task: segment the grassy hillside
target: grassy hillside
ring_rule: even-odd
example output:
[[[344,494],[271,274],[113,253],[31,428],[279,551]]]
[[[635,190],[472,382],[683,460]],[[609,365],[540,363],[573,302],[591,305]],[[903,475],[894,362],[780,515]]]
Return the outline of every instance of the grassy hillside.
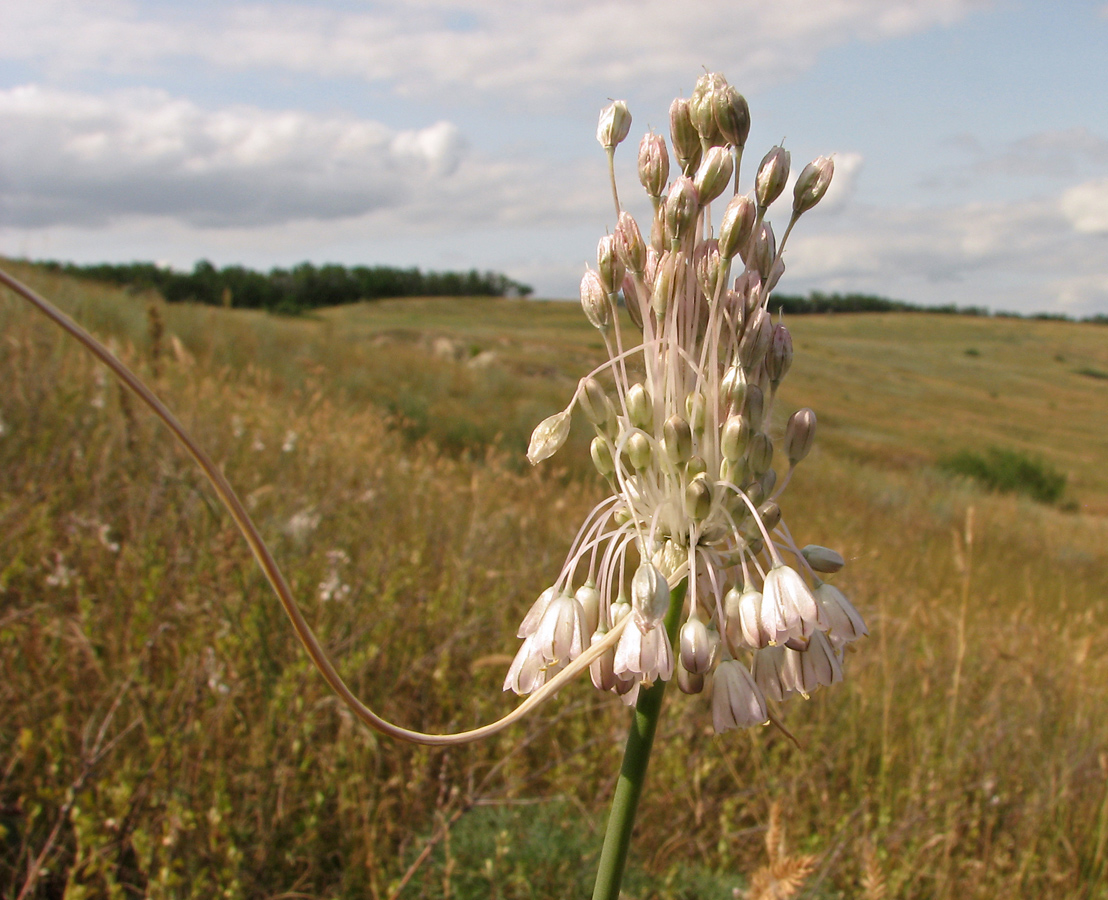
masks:
[[[816,450],[782,500],[797,539],[834,545],[851,561],[837,581],[866,615],[872,634],[849,659],[846,682],[786,709],[802,751],[767,729],[713,738],[703,698],[669,697],[632,853],[631,897],[727,897],[761,862],[769,805],[780,800],[792,846],[819,858],[804,897],[886,896],[1102,898],[1108,879],[1108,380],[1108,332],[1095,325],[894,314],[795,318],[796,362],[782,390],[782,411],[809,404],[821,418]],[[451,825],[400,897],[560,897],[585,895],[626,727],[623,707],[578,684],[538,718],[483,745],[447,751],[393,745],[351,723],[310,668],[230,522],[172,442],[80,353],[9,295],[0,298],[0,761],[0,886],[16,897],[40,856],[43,867],[30,896],[389,897],[434,832]],[[599,486],[587,471],[584,428],[564,459],[534,471],[519,463],[531,427],[562,404],[602,347],[575,305],[483,300],[377,302],[290,320],[241,311],[176,307],[17,268],[16,273],[73,312],[159,388],[239,487],[350,684],[392,720],[434,731],[487,722],[512,705],[499,691],[520,615],[551,578]],[[933,467],[945,454],[992,445],[1023,450],[1066,472],[1075,512],[984,492]]]

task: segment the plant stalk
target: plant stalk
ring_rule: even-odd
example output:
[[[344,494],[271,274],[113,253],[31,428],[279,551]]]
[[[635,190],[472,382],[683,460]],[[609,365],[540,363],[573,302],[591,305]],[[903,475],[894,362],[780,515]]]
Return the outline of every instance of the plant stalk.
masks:
[[[618,900],[638,805],[644,784],[648,764],[667,682],[658,681],[647,690],[641,690],[632,719],[620,772],[614,793],[611,810],[600,857],[592,900]],[[665,626],[671,646],[675,644],[688,581],[683,581],[673,590],[665,622]]]

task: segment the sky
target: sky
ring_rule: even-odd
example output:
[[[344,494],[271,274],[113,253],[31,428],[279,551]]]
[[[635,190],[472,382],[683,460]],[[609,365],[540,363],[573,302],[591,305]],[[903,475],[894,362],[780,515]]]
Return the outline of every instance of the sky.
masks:
[[[915,302],[1084,316],[1108,311],[1108,3],[957,0],[699,0],[387,0],[261,3],[230,0],[0,0],[0,256],[82,262],[145,260],[189,270],[199,258],[262,269],[308,262],[494,270],[533,286],[539,297],[572,298],[600,237],[615,226],[605,158],[595,136],[598,111],[612,99],[625,99],[635,120],[615,159],[621,198],[648,232],[648,202],[636,178],[637,141],[650,127],[668,136],[669,102],[688,95],[704,70],[721,72],[749,101],[753,123],[744,159],[743,190],[750,188],[758,160],[781,140],[792,155],[794,174],[817,155],[831,155],[837,167],[831,193],[797,227],[789,242],[780,292],[864,292]],[[789,210],[774,207],[769,217],[783,230]]]

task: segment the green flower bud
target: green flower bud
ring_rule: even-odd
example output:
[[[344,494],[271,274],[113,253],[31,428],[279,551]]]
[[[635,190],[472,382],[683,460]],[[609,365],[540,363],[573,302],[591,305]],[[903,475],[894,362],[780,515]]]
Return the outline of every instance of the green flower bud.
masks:
[[[815,413],[810,408],[804,408],[792,414],[787,424],[784,448],[791,466],[795,466],[808,455],[814,441],[816,421]]]
[[[600,114],[597,132],[597,141],[607,150],[612,150],[627,137],[631,123],[631,115],[625,102],[621,100],[616,100],[604,109]]]
[[[610,420],[614,411],[611,403],[605,391],[598,381],[593,376],[581,380],[577,402],[582,411],[592,424],[602,429]]]
[[[722,146],[716,146],[709,149],[702,159],[696,171],[694,182],[701,204],[707,205],[722,194],[729,187],[734,169],[734,162],[730,151]]]
[[[736,414],[729,417],[724,424],[720,438],[721,452],[725,459],[736,462],[742,458],[750,441],[751,433],[751,428],[741,414]]]
[[[762,423],[764,408],[764,393],[758,385],[748,383],[741,410],[742,415],[752,429],[759,429]]]
[[[679,415],[672,415],[663,425],[664,446],[667,458],[675,465],[679,465],[689,460],[692,454],[692,431],[688,422]]]
[[[683,256],[681,252],[670,252],[665,253],[660,263],[654,280],[651,298],[651,305],[656,317],[660,320],[664,318],[673,294],[675,276],[678,264],[682,264]]]
[[[757,432],[751,436],[747,451],[747,460],[753,473],[760,475],[768,470],[772,464],[773,446],[771,439],[763,432]]]
[[[689,515],[696,521],[701,521],[707,517],[711,509],[712,497],[711,487],[706,475],[699,475],[688,484],[685,494],[685,500]]]
[[[772,531],[779,524],[782,515],[781,510],[778,504],[771,500],[767,500],[758,507],[758,515],[767,531]]]
[[[686,176],[678,179],[671,186],[665,202],[665,234],[671,246],[680,244],[694,230],[700,209],[699,198],[692,179]]]
[[[648,432],[652,431],[653,423],[653,403],[643,384],[637,383],[629,388],[626,398],[626,405],[631,425]]]
[[[610,444],[604,436],[596,436],[590,444],[590,452],[594,465],[601,476],[607,477],[613,474],[615,470],[615,465]]]
[[[776,146],[769,151],[763,159],[759,167],[755,182],[755,195],[760,209],[764,210],[780,195],[784,188],[788,179],[790,164],[790,154],[780,146]]]
[[[798,177],[794,189],[793,215],[798,216],[815,206],[825,195],[831,182],[834,169],[833,161],[829,158],[820,156],[804,168]]]
[[[671,142],[675,155],[684,173],[690,172],[699,160],[701,150],[700,137],[691,119],[690,101],[683,98],[676,98],[670,108]]]
[[[747,195],[735,195],[725,209],[719,232],[719,253],[726,259],[732,259],[749,242],[757,215],[756,203]]]
[[[685,475],[689,480],[693,479],[702,474],[706,473],[707,467],[705,460],[699,456],[691,456],[685,466]]]
[[[634,468],[641,471],[647,469],[651,464],[653,455],[650,440],[640,431],[635,431],[628,439],[626,445],[627,456]]]
[[[702,392],[696,391],[686,395],[685,408],[689,423],[693,431],[698,434],[703,433],[706,423],[707,402]]]
[[[814,571],[826,574],[833,574],[841,570],[846,562],[840,554],[832,549],[816,545],[808,545],[801,549],[802,555]]]
[[[712,94],[712,106],[718,128],[724,140],[731,145],[740,149],[744,147],[749,133],[751,123],[749,107],[744,97],[732,86],[727,84]]]

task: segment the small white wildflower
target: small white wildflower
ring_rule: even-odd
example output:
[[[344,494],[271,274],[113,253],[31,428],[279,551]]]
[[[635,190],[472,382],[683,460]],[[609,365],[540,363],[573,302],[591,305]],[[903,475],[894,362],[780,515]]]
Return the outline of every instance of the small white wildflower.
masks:
[[[294,451],[297,443],[298,436],[296,432],[292,430],[288,430],[285,434],[281,449],[283,453],[290,453]]]
[[[716,670],[713,683],[712,710],[713,726],[716,733],[721,733],[734,728],[762,724],[768,721],[765,697],[747,668],[733,658],[720,663]]]
[[[302,541],[313,531],[317,528],[321,520],[321,516],[312,510],[306,509],[295,513],[287,522],[284,530],[287,535],[297,541]]]
[[[68,587],[76,571],[68,567],[65,562],[63,554],[59,551],[55,551],[54,556],[54,565],[51,573],[46,577],[45,582],[48,586],[55,587]]]

